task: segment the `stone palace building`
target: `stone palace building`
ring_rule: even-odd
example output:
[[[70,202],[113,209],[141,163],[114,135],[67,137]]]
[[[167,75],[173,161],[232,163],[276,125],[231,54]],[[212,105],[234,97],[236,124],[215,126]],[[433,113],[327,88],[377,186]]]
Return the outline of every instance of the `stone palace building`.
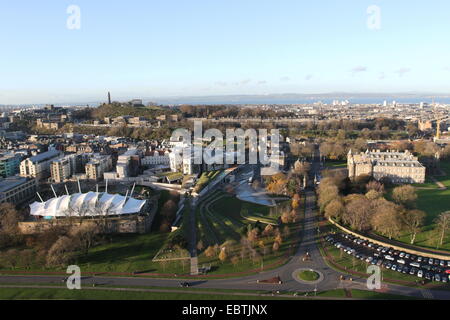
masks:
[[[408,151],[402,152],[395,151],[381,152],[379,150],[362,152],[358,154],[354,154],[350,149],[347,159],[347,163],[349,174],[349,178],[352,179],[364,174],[372,176],[377,180],[380,180],[386,177],[391,182],[397,184],[420,183],[425,183],[426,171],[425,166],[421,164],[415,156]]]

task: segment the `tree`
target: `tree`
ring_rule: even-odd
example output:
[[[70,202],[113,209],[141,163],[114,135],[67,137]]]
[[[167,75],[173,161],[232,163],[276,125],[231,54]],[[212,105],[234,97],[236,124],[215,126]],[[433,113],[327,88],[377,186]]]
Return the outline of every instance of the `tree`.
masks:
[[[280,244],[279,243],[275,241],[273,244],[272,249],[274,252],[278,252],[280,247]]]
[[[322,213],[324,212],[325,208],[331,201],[336,199],[339,195],[339,190],[337,186],[333,184],[324,185],[323,186],[321,182],[319,189],[318,190],[319,194],[318,201],[319,206]]]
[[[0,204],[0,228],[1,232],[3,232],[7,234],[17,234],[17,230],[18,222],[23,221],[23,217],[15,208],[11,203],[2,203],[4,204]]]
[[[417,193],[415,188],[409,185],[403,185],[405,186],[401,186],[394,188],[392,195],[393,198],[396,203],[403,205],[406,207],[411,209],[415,207],[415,202],[417,199]]]
[[[402,219],[405,226],[410,233],[411,239],[411,244],[414,244],[416,237],[417,233],[420,232],[422,225],[423,227],[424,220],[426,215],[425,212],[418,210],[410,210],[408,211],[404,211],[403,216],[402,214]]]
[[[291,205],[293,209],[298,209],[300,205],[300,196],[297,194],[295,194],[292,200],[292,201]]]
[[[209,246],[205,251],[205,253],[206,257],[211,258],[215,256],[215,252],[216,252],[215,248],[213,246]]]
[[[197,244],[197,249],[198,251],[202,251],[204,249],[204,245],[202,240],[200,240]]]
[[[14,269],[17,265],[19,261],[19,251],[16,249],[10,249],[6,251],[3,257],[4,259],[11,268]]]
[[[380,199],[383,195],[383,194],[377,191],[372,189],[373,190],[368,191],[365,195],[367,199],[372,200]]]
[[[400,210],[401,208],[390,202],[383,199],[381,202],[380,200],[374,209],[375,211],[371,220],[371,224],[373,229],[390,238],[391,240],[393,236],[398,236],[401,230],[402,226],[402,221],[400,215]]]
[[[79,248],[83,250],[84,255],[88,254],[90,249],[94,243],[99,234],[99,227],[94,224],[86,224],[75,228],[71,230],[70,234],[74,242]]]
[[[239,262],[239,258],[238,256],[234,256],[231,258],[231,262],[234,267],[236,267]]]
[[[258,235],[259,231],[257,228],[253,228],[255,229],[250,229],[252,230],[248,232],[247,238],[250,244],[251,244],[255,243],[258,239]]]
[[[328,219],[332,218],[333,219],[340,220],[345,211],[345,208],[343,204],[341,199],[338,198],[333,200],[325,207],[325,217]]]
[[[34,257],[34,251],[31,249],[27,249],[20,251],[20,259],[21,263],[26,269],[30,269],[33,263]]]
[[[48,266],[60,266],[67,265],[75,256],[75,252],[76,248],[73,242],[73,240],[66,236],[63,236],[56,241],[52,246],[48,252],[46,260]]]
[[[272,225],[268,224],[265,228],[263,232],[262,231],[262,235],[266,237],[271,235],[273,233],[274,229]]]
[[[219,254],[219,259],[222,263],[226,261],[228,257],[225,247],[224,249],[223,247]]]
[[[435,221],[436,225],[437,225],[437,229],[439,236],[438,248],[443,245],[444,240],[448,230],[450,227],[450,211],[447,211],[440,214]]]
[[[384,185],[377,181],[373,180],[366,184],[366,188],[367,192],[371,191],[372,190],[376,191],[379,193],[383,194],[385,190],[384,189]]]
[[[372,213],[370,202],[365,196],[354,194],[345,198],[351,198],[345,208],[345,213],[344,211],[343,218],[344,222],[350,225],[352,229],[360,231],[365,231],[370,229],[370,221]]]
[[[274,241],[280,244],[281,245],[283,241],[283,239],[280,233],[278,233],[275,237]]]
[[[291,222],[291,216],[289,212],[286,211],[282,214],[281,219],[282,223],[287,224]]]

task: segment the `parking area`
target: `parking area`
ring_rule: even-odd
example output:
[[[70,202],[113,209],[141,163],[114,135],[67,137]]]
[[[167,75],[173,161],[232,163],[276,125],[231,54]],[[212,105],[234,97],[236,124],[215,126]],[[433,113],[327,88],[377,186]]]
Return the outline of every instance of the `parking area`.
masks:
[[[400,273],[407,274],[431,281],[437,282],[448,283],[450,279],[450,261],[434,259],[407,253],[388,247],[384,247],[370,242],[346,233],[337,233],[325,236],[325,240],[337,248],[354,257],[369,264],[376,265],[388,270],[396,271]]]

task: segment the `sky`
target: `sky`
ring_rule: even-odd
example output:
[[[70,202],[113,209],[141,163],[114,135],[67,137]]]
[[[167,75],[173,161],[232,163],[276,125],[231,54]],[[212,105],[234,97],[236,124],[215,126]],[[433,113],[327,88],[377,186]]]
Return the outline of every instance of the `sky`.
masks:
[[[450,86],[450,18],[450,0],[413,1],[399,0],[193,0],[57,0],[18,0],[12,1],[0,0],[0,104],[50,103],[104,100],[108,91],[112,92],[113,98],[134,98],[246,94],[357,92],[419,92],[448,93]],[[67,9],[72,5],[78,6],[80,14],[79,20]],[[67,28],[78,22],[80,29]]]

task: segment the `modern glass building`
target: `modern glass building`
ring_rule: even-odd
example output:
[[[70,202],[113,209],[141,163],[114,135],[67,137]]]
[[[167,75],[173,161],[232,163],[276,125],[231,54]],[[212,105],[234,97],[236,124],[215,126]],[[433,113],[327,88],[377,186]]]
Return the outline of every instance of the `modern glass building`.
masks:
[[[19,172],[21,157],[18,155],[12,154],[0,154],[0,177],[6,178],[18,174]]]

